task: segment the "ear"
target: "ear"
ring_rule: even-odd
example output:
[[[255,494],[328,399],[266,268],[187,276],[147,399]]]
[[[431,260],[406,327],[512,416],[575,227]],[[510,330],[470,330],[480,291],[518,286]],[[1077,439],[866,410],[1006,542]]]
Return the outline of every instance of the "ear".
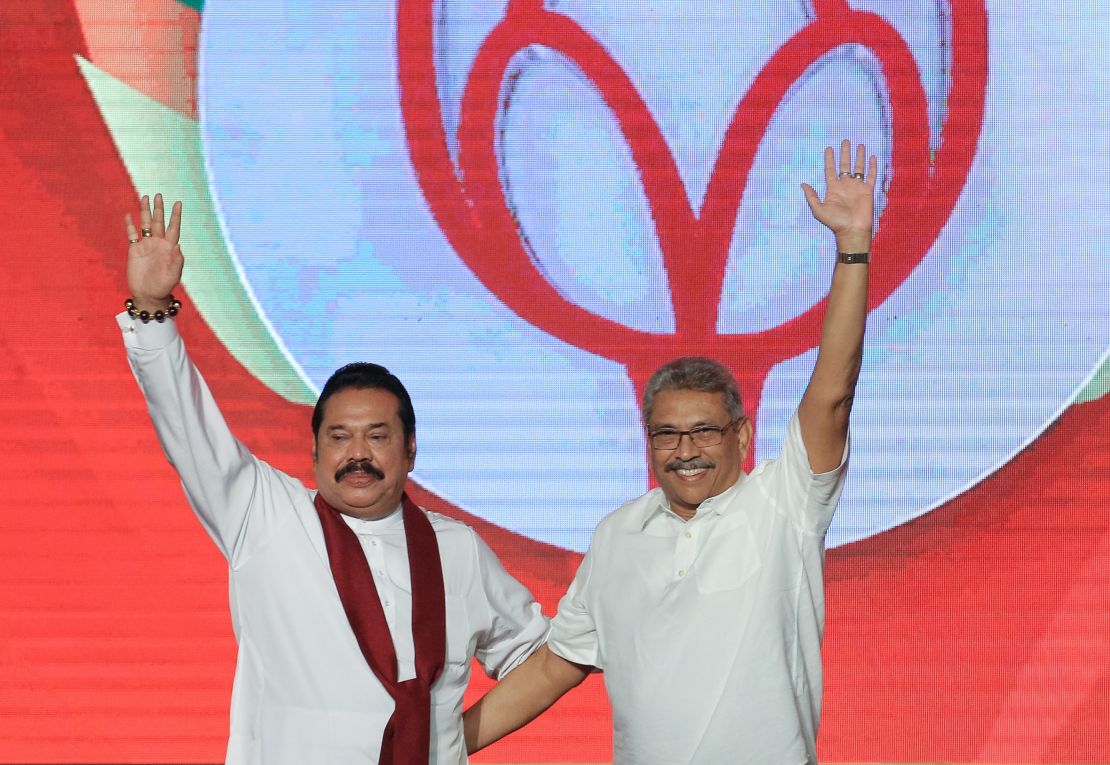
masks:
[[[407,447],[407,453],[409,464],[409,471],[414,470],[417,448],[415,433],[409,437]]]
[[[318,462],[317,438],[315,434],[313,434],[311,451],[312,459],[312,464],[315,466]]]
[[[736,434],[740,456],[742,463],[747,458],[753,435],[753,427],[751,419],[745,415],[740,423],[736,425]]]

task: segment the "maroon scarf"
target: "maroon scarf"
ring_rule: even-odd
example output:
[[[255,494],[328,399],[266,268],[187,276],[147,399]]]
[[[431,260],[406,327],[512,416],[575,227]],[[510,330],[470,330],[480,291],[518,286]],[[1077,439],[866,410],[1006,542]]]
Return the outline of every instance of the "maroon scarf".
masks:
[[[427,765],[429,760],[431,705],[430,689],[443,668],[446,645],[445,594],[438,544],[430,521],[405,493],[402,497],[402,511],[412,588],[412,630],[414,642],[416,678],[399,683],[396,653],[378,593],[363,550],[357,536],[318,492],[314,503],[322,525],[332,574],[348,619],[367,664],[397,704],[384,730],[379,761],[383,765]]]

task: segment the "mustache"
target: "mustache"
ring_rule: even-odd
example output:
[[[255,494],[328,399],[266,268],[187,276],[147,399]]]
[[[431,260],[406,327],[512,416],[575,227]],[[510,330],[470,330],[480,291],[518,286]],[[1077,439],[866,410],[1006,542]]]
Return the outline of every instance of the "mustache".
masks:
[[[696,457],[688,460],[683,460],[677,459],[670,462],[664,467],[665,472],[671,472],[683,469],[711,469],[717,467],[714,461],[700,457]]]
[[[342,478],[349,474],[356,472],[360,472],[369,474],[375,477],[379,480],[384,480],[384,473],[368,460],[360,460],[347,463],[336,472],[334,480],[338,483]]]

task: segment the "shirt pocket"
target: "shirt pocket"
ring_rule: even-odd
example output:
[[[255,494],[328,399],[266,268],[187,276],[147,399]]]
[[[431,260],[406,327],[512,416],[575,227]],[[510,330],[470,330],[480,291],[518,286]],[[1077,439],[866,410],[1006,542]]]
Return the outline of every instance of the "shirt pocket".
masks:
[[[723,592],[738,589],[754,578],[762,569],[762,561],[749,527],[745,525],[738,528],[724,529],[718,528],[699,553],[693,568],[696,586],[699,592],[707,594]]]

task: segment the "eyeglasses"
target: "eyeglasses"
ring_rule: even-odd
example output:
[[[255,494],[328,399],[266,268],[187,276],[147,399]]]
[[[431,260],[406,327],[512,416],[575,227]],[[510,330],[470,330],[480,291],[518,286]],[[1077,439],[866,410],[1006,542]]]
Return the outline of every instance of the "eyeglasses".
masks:
[[[705,447],[717,445],[722,442],[724,432],[738,423],[745,418],[741,417],[728,423],[724,426],[699,426],[690,430],[683,431],[667,428],[656,430],[649,433],[649,437],[652,448],[658,450],[673,450],[678,448],[684,436],[689,436],[696,447]]]

